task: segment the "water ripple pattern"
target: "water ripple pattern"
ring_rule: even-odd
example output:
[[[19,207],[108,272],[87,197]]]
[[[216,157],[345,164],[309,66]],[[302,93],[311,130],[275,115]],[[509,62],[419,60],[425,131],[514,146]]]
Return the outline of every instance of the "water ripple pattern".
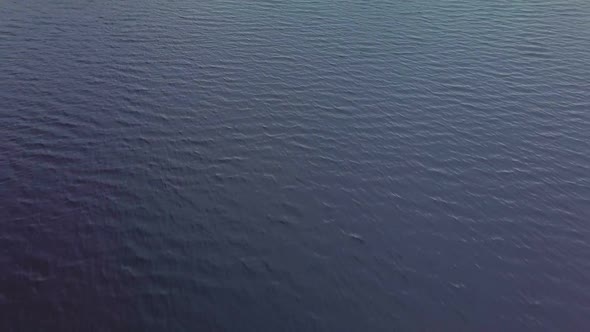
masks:
[[[0,331],[584,331],[590,330],[590,2],[582,0],[418,0],[414,1],[388,0],[103,0],[5,0],[0,3]]]

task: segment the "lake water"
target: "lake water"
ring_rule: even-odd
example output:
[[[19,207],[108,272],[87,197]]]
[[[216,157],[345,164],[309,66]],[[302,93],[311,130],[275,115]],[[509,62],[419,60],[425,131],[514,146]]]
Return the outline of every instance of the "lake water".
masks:
[[[590,2],[585,0],[415,0],[252,0],[29,0],[0,2],[0,331],[588,331],[590,327]]]

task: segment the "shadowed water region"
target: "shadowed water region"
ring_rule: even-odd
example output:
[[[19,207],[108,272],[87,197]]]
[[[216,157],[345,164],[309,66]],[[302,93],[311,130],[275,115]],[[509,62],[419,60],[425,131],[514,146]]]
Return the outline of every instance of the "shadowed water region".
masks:
[[[415,0],[252,0],[3,0],[0,4],[0,331],[588,331],[590,322],[590,1],[574,0]]]

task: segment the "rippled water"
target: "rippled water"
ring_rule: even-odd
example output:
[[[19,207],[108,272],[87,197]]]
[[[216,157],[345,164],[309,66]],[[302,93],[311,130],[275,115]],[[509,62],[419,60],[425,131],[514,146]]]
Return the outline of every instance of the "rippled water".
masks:
[[[582,331],[590,329],[590,2],[542,0],[497,1],[469,0],[294,0],[290,1],[138,0],[5,0],[0,3],[0,327],[2,331]]]

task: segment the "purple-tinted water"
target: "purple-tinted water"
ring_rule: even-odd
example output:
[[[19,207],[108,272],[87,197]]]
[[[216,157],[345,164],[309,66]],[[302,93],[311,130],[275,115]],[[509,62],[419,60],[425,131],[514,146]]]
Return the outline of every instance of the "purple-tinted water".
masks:
[[[590,2],[541,0],[505,1],[462,0],[374,1],[346,0],[271,1],[205,0],[100,1],[78,0],[5,0],[0,3],[0,331],[586,331],[590,329]]]

